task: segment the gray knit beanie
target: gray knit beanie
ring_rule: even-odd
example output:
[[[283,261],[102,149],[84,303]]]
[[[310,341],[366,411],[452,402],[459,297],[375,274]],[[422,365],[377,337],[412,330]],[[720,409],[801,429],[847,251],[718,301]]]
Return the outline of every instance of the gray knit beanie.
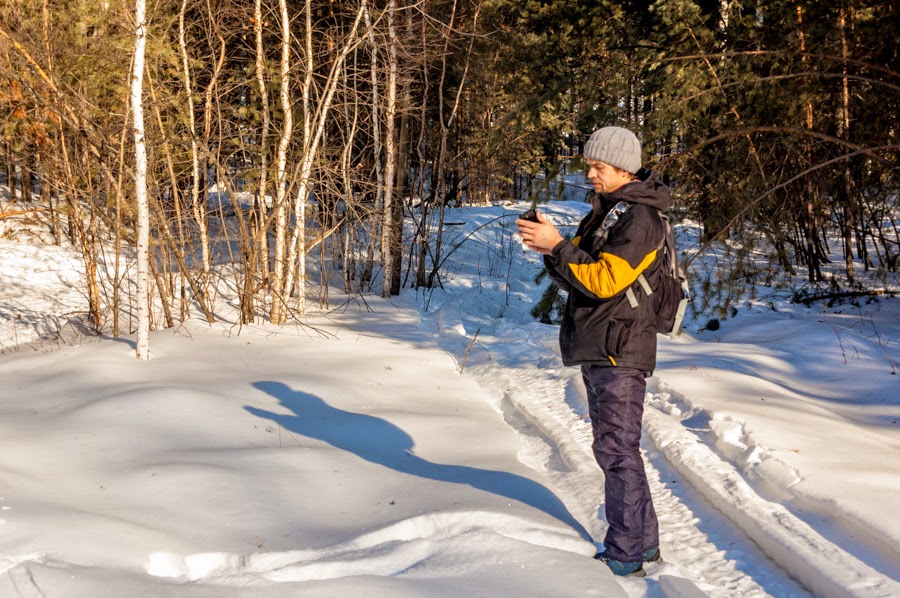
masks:
[[[633,174],[637,173],[641,166],[641,145],[635,134],[624,128],[613,126],[607,126],[593,132],[586,144],[583,152],[584,158],[602,162]]]

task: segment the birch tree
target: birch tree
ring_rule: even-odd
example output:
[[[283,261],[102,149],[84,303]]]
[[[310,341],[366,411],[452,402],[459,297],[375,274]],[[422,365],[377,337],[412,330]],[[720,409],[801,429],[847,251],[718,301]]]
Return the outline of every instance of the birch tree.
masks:
[[[267,212],[268,154],[268,138],[271,121],[266,76],[266,56],[263,41],[263,21],[262,0],[255,0],[254,11],[256,52],[255,71],[260,97],[260,107],[262,114],[262,128],[260,134],[260,148],[259,153],[260,167],[258,197],[258,245],[260,257],[261,274],[263,279],[268,278],[268,221]]]
[[[313,165],[321,146],[337,89],[342,80],[342,73],[348,56],[361,42],[361,38],[358,34],[359,26],[367,9],[367,1],[363,0],[356,13],[352,24],[344,39],[343,44],[331,64],[315,111],[309,110],[314,116],[310,120],[310,135],[305,137],[297,183],[297,204],[295,210],[297,223],[291,238],[291,248],[289,276],[296,274],[298,287],[298,309],[303,309],[305,298],[305,258],[307,249],[305,238],[306,215],[305,207],[312,185],[311,180]],[[307,11],[307,35],[312,36],[311,13]],[[307,37],[307,51],[311,52],[311,37]],[[314,67],[314,63],[307,61],[308,73]],[[290,289],[292,285],[290,278],[285,288]],[[311,88],[306,88],[306,94]],[[296,258],[300,263],[295,263]]]
[[[301,180],[294,205],[295,228],[293,230],[289,247],[288,260],[289,267],[285,287],[289,293],[293,288],[296,276],[297,292],[297,309],[302,313],[305,309],[305,263],[306,253],[299,248],[305,243],[306,219],[307,187],[304,181],[310,176],[305,166],[306,161],[304,157],[304,168],[300,175]],[[304,77],[301,87],[303,123],[303,136],[302,145],[305,157],[311,142],[312,128],[311,97],[315,64],[313,52],[313,39],[312,4],[311,0],[306,0],[304,9],[305,69]]]
[[[150,307],[149,302],[149,206],[147,192],[147,157],[145,141],[143,106],[143,79],[146,45],[146,14],[145,0],[136,0],[135,23],[135,45],[131,85],[131,96],[135,149],[136,172],[135,177],[135,191],[137,207],[137,302],[138,319],[136,355],[138,359],[145,360],[149,359]]]
[[[272,295],[272,304],[270,312],[270,319],[273,324],[282,324],[286,319],[287,314],[284,293],[288,229],[288,216],[286,174],[288,148],[293,131],[293,110],[290,83],[291,47],[290,20],[286,0],[279,0],[281,27],[280,98],[283,115],[283,123],[276,154],[275,230],[275,245],[274,268],[271,287]]]

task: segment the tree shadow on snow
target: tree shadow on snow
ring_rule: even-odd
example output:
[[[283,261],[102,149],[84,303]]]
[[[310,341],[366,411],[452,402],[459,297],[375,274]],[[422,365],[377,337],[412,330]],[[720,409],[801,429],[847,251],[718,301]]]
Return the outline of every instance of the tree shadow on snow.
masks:
[[[249,406],[244,408],[252,414],[275,422],[291,432],[326,442],[335,447],[352,453],[367,461],[407,474],[438,481],[466,485],[520,502],[544,512],[574,528],[584,540],[591,541],[590,535],[572,515],[558,497],[544,486],[532,480],[512,473],[464,466],[434,463],[416,456],[412,451],[414,444],[412,438],[397,426],[381,418],[342,410],[331,406],[315,395],[294,390],[282,383],[269,381],[253,382],[254,387],[276,398],[296,415],[279,414]]]

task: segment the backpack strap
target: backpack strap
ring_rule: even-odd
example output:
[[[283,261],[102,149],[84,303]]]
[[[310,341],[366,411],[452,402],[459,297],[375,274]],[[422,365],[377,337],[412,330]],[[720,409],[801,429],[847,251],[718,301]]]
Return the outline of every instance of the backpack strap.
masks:
[[[680,301],[677,309],[672,331],[670,334],[670,338],[675,338],[681,334],[682,327],[686,311],[687,306],[690,300],[688,284],[685,280],[682,284],[682,288],[684,292],[684,298]]]
[[[627,298],[632,309],[635,309],[640,305],[635,294],[631,287],[628,287],[625,292],[626,298]]]
[[[650,285],[646,278],[644,276],[642,272],[637,278],[637,281],[647,296],[653,295],[653,290]]]
[[[666,256],[668,251],[667,240],[669,229],[669,224],[668,217],[662,210],[656,209],[657,213],[662,221],[663,229],[663,237],[656,249],[657,253],[662,251]],[[638,276],[636,280],[646,296],[651,296],[654,291],[642,271]],[[631,307],[634,309],[639,306],[639,302],[633,290],[630,286],[625,293]]]

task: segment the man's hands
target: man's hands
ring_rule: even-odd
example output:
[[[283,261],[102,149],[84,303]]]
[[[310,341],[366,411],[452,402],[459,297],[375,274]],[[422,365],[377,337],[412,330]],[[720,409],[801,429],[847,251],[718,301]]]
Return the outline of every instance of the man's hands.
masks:
[[[527,220],[517,219],[516,224],[520,236],[527,247],[544,255],[550,255],[553,249],[559,242],[564,240],[554,225],[547,220],[543,215],[537,212],[538,223]]]

